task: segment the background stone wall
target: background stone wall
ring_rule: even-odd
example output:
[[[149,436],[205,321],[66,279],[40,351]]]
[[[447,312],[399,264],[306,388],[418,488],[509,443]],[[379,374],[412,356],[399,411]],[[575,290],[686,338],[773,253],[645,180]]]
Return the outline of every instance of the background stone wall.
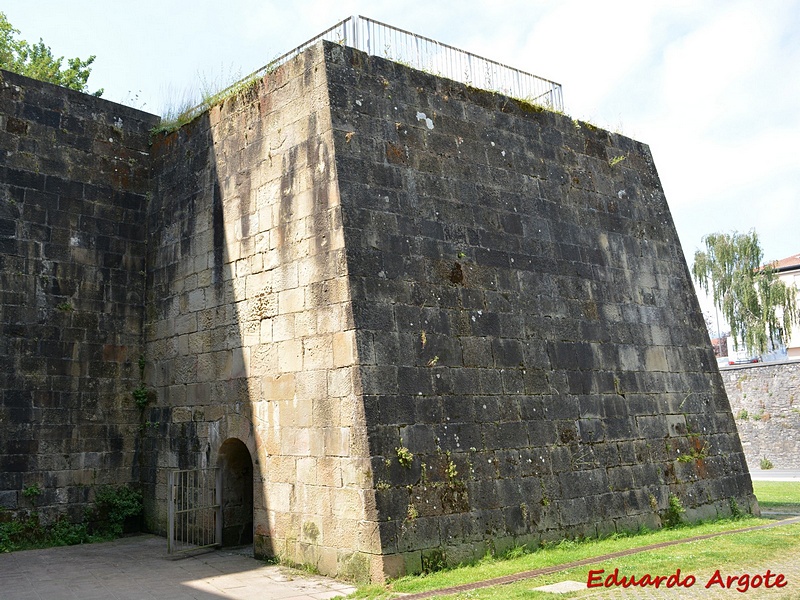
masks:
[[[800,362],[776,364],[766,363],[721,369],[721,373],[742,443],[749,469],[761,469],[761,459],[768,459],[777,469],[800,469]]]
[[[329,77],[337,166],[363,391],[383,551],[403,558],[394,565],[400,572],[456,562],[515,544],[660,526],[674,493],[693,519],[729,514],[731,498],[747,510],[754,501],[741,447],[669,211],[648,148],[635,141],[501,95],[481,91],[355,51],[330,46]]]
[[[0,376],[0,506],[11,509],[32,507],[31,500],[20,493],[36,484],[43,492],[35,501],[45,520],[63,511],[79,522],[95,484],[139,481],[136,439],[139,412],[130,393],[140,384],[141,327],[145,261],[145,210],[149,168],[148,132],[159,118],[104,100],[2,71],[0,77]]]

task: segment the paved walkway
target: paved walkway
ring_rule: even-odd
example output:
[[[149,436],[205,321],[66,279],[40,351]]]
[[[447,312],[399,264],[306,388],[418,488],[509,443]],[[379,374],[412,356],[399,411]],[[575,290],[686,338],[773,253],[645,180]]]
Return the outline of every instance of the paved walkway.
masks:
[[[0,598],[11,600],[244,600],[322,600],[346,595],[356,589],[350,585],[324,577],[310,575],[278,566],[270,566],[247,556],[222,550],[176,559],[166,555],[166,539],[150,535],[139,535],[110,542],[0,554]]]
[[[111,542],[0,554],[0,598],[12,600],[306,600],[320,600],[344,596],[355,590],[353,586],[334,580],[264,563],[233,551],[220,550],[176,559],[167,555],[165,539],[150,535],[140,535]],[[784,575],[789,585],[780,589],[750,589],[744,595],[736,590],[704,587],[713,573],[697,572],[695,584],[690,589],[638,588],[586,589],[586,579],[580,582],[583,590],[574,592],[573,598],[608,599],[632,599],[645,598],[679,600],[694,598],[800,599],[800,556],[790,556],[762,565],[754,548],[754,561],[743,570],[753,575],[769,570]],[[457,597],[470,597],[470,588],[497,585],[503,580],[529,579],[531,590],[539,586],[536,575],[563,570],[572,566],[585,565],[587,575],[593,564],[646,549],[637,549],[575,563],[467,586],[461,590],[452,588],[425,594],[407,596],[408,600],[461,592]],[[723,573],[724,577],[742,573]],[[797,522],[798,517],[782,523]]]
[[[800,470],[794,469],[771,469],[767,470],[757,469],[750,469],[751,480],[770,481],[800,481]]]

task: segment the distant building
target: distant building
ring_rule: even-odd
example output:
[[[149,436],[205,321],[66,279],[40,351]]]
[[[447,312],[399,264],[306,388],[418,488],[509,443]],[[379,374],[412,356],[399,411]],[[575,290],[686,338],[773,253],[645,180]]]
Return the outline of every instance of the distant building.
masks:
[[[723,334],[719,337],[710,339],[713,349],[715,357],[719,358],[728,356],[728,343],[729,334]]]
[[[800,253],[799,253],[775,262],[773,265],[780,279],[789,286],[793,285],[800,290]],[[790,359],[800,359],[800,327],[795,326],[787,346],[787,357]]]

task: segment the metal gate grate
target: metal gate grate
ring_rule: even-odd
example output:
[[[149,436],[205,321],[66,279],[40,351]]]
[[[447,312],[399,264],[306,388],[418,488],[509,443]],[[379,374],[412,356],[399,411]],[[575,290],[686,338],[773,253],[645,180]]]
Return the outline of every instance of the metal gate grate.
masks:
[[[220,545],[222,536],[221,493],[221,471],[215,467],[206,469],[180,470],[168,471],[169,502],[168,507],[168,553],[178,553]]]

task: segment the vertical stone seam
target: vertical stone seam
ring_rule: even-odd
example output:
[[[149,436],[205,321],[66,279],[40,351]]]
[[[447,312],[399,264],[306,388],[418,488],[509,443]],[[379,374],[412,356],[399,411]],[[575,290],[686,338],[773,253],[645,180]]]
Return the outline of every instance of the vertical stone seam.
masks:
[[[353,297],[348,258],[349,251],[346,239],[343,250],[346,283],[346,293],[348,300],[346,309],[348,321],[353,322],[353,393],[356,399],[354,419],[358,420],[357,426],[353,428],[351,440],[351,449],[360,448],[360,456],[350,456],[371,459],[364,403],[361,368],[361,358],[356,337],[357,328],[353,311]],[[326,98],[324,115],[331,134],[333,179],[339,199],[339,215],[343,217],[341,188],[339,184],[338,163],[339,150],[333,122],[330,73],[335,60],[344,61],[343,47],[330,42],[320,41],[319,47],[322,54],[325,70],[324,74],[326,82]],[[377,534],[370,539],[378,539],[378,547],[362,548],[360,540],[357,550],[376,555],[384,555],[383,547],[377,530],[379,525],[376,501],[374,473],[370,465],[367,481],[370,486],[361,490],[364,513],[362,522],[373,526]]]

